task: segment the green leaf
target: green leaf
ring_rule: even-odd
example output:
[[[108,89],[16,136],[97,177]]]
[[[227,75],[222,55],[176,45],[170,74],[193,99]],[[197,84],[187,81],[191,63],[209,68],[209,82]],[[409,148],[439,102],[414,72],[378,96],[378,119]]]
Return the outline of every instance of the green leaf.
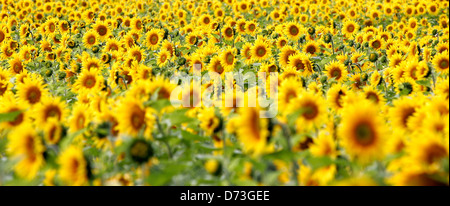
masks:
[[[23,112],[21,111],[12,111],[14,112],[5,113],[1,113],[0,116],[0,122],[10,122],[16,120],[16,118]]]
[[[313,170],[314,170],[331,165],[335,162],[331,159],[332,158],[325,156],[321,157],[317,157],[312,156],[308,157],[306,161],[308,162],[312,169]]]
[[[221,38],[218,34],[212,33],[210,34],[216,38],[216,39],[220,40]]]
[[[425,79],[421,80],[417,80],[416,83],[423,86],[431,87],[431,82]]]
[[[198,135],[188,132],[184,130],[181,130],[181,134],[183,139],[190,141],[206,141],[210,140],[210,138]]]
[[[243,42],[237,42],[236,41],[235,46],[237,49],[241,49],[242,47],[245,43]]]
[[[183,123],[187,123],[193,121],[194,121],[194,119],[186,116],[185,114],[187,110],[188,109],[180,109],[182,110],[177,110],[171,113],[165,115],[168,120],[173,124],[171,125],[178,125]]]
[[[152,101],[148,101],[144,103],[144,106],[147,107],[151,107],[158,111],[159,111],[166,107],[171,105],[171,102],[167,99],[160,99],[162,100]]]

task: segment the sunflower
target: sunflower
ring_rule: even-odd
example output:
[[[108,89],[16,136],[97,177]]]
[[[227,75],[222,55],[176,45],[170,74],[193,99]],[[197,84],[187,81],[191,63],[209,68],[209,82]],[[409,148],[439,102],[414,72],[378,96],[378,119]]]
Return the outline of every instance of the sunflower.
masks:
[[[92,25],[93,29],[97,32],[98,35],[101,40],[105,40],[110,37],[111,30],[105,22],[99,21]]]
[[[326,118],[327,113],[327,108],[323,103],[324,101],[320,95],[310,92],[304,91],[296,98],[291,100],[291,102],[286,106],[286,112],[292,114],[298,112],[300,113],[296,120],[296,126],[297,132],[305,132],[315,128],[319,128]]]
[[[297,79],[290,78],[283,81],[280,86],[278,96],[278,104],[280,108],[285,108],[289,105],[292,100],[300,96],[301,92],[302,91],[298,88],[302,88],[302,82],[297,80]]]
[[[357,74],[353,74],[350,78],[350,82],[352,82],[351,87],[352,85],[352,89],[357,90],[361,90],[366,84],[366,82],[361,78],[363,78],[361,74],[362,73],[355,73]]]
[[[170,57],[170,53],[166,50],[165,49],[161,50],[157,55],[157,59],[156,57],[157,63],[157,64],[159,67],[163,67],[168,64]]]
[[[309,149],[312,155],[318,157],[324,156],[329,157],[334,159],[337,157],[338,153],[336,143],[332,135],[325,134],[325,132],[321,132],[317,138],[315,138],[313,143],[310,147]]]
[[[46,122],[44,127],[43,128],[45,142],[50,145],[54,145],[58,143],[63,136],[64,129],[63,128],[61,124],[55,119],[51,119],[47,122]]]
[[[342,109],[344,104],[343,100],[346,95],[347,95],[348,91],[348,89],[344,86],[338,83],[339,84],[335,84],[328,90],[327,95],[327,99],[328,103],[333,109],[338,110]]]
[[[300,185],[303,186],[323,186],[327,185],[334,180],[337,170],[336,165],[331,165],[322,167],[315,170],[314,170],[310,167],[302,163],[299,163],[298,175],[297,179]]]
[[[281,51],[279,55],[279,61],[281,66],[283,67],[287,67],[289,63],[289,59],[291,55],[292,56],[298,54],[299,52],[291,46],[289,45],[287,45],[282,48],[281,47]]]
[[[11,92],[10,90],[13,86],[9,81],[5,80],[0,80],[0,97],[4,96],[10,92]]]
[[[6,129],[18,127],[22,125],[26,125],[28,122],[28,111],[27,113],[26,108],[23,104],[18,104],[15,100],[13,97],[9,101],[6,97],[0,100],[3,102],[0,105],[0,114],[3,113],[7,113],[20,111],[20,113],[14,120],[10,121],[5,121],[1,123],[0,124],[0,130],[2,129]]]
[[[248,42],[247,42],[243,45],[242,50],[242,55],[244,58],[244,60],[246,64],[250,64],[253,63],[252,52],[252,45]]]
[[[245,34],[246,32],[246,23],[245,19],[241,19],[237,21],[236,24],[237,31],[241,34]]]
[[[145,61],[145,56],[146,56],[145,52],[139,47],[137,46],[133,46],[135,47],[131,47],[127,52],[128,52],[128,57],[133,59],[138,62],[136,63],[141,63],[144,59]]]
[[[76,81],[74,85],[74,90],[78,92],[87,91],[93,92],[97,92],[100,91],[100,90],[103,85],[103,75],[102,77],[97,69],[91,69],[89,70],[83,70],[80,75]]]
[[[10,60],[8,61],[10,70],[12,74],[19,74],[24,70],[24,66],[22,61],[19,55],[18,54],[14,54]]]
[[[2,26],[0,26],[0,44],[4,42],[6,38],[7,39],[8,39],[10,35],[9,31],[8,33],[7,30]]]
[[[449,82],[448,77],[444,77],[446,78],[440,78],[437,80],[436,89],[436,95],[445,97],[446,100],[449,100]]]
[[[314,41],[311,41],[309,42],[305,45],[303,50],[305,53],[309,53],[310,55],[314,55],[319,52],[320,52],[319,45],[318,43]]]
[[[122,47],[121,48],[121,43],[117,39],[113,38],[106,40],[106,46],[105,44],[104,50],[105,52],[120,51]]]
[[[420,136],[413,138],[409,145],[407,146],[406,151],[407,155],[411,158],[415,166],[419,166],[424,170],[433,172],[439,170],[440,165],[441,161],[449,157],[449,144],[448,139],[443,136],[436,135],[428,132],[429,133],[420,134]]]
[[[396,81],[395,86],[396,92],[400,95],[408,95],[413,94],[420,91],[421,90],[420,85],[417,84],[413,79],[408,77],[403,77],[405,78],[400,78],[400,79]]]
[[[96,31],[91,29],[86,32],[83,37],[83,42],[84,46],[88,48],[92,48],[95,45],[99,43],[99,37]]]
[[[162,43],[162,49],[164,49],[168,51],[170,55],[170,57],[173,57],[175,54],[175,49],[174,44],[168,41],[169,40],[164,40]]]
[[[246,24],[246,30],[248,35],[255,35],[257,33],[258,25],[254,20],[252,21],[247,21]]]
[[[314,72],[313,69],[312,63],[310,60],[311,55],[307,53],[298,53],[300,54],[293,55],[289,57],[289,61],[288,66],[289,66],[293,67],[305,77],[310,75]]]
[[[342,32],[345,36],[350,37],[356,33],[359,29],[359,25],[353,21],[349,20],[348,20],[346,21],[345,21],[342,28]]]
[[[80,103],[78,103],[73,106],[72,111],[71,117],[69,119],[69,132],[73,133],[74,132],[78,131],[86,127],[87,127],[91,120],[92,111],[90,111],[90,109],[87,105]]]
[[[408,129],[410,124],[411,117],[413,117],[416,111],[420,108],[421,104],[420,101],[415,100],[415,101],[409,97],[405,96],[400,98],[393,101],[393,107],[391,107],[389,111],[390,117],[392,124],[395,128],[404,129]]]
[[[339,137],[343,147],[348,155],[352,158],[362,163],[368,163],[373,160],[382,158],[384,156],[383,149],[385,144],[386,134],[386,130],[384,120],[380,115],[378,109],[372,104],[368,102],[363,102],[350,105],[343,110],[342,115],[342,121],[338,131]]]
[[[284,37],[279,37],[277,40],[277,44],[276,42],[277,48],[281,48],[280,49],[287,45],[288,43],[288,39]]]
[[[225,40],[229,41],[233,40],[234,36],[234,31],[232,27],[233,26],[227,25],[225,25],[222,29],[222,37],[226,39]]]
[[[145,42],[147,46],[148,47],[153,50],[155,50],[158,48],[159,44],[162,40],[163,36],[163,32],[159,29],[151,29],[150,31],[146,33],[146,37]]]
[[[36,133],[35,130],[28,125],[24,125],[18,129],[13,130],[8,136],[8,140],[9,140],[7,148],[8,153],[15,159],[18,161],[14,167],[15,171],[18,175],[27,179],[33,179],[37,174],[39,170],[44,164],[45,162],[43,154],[44,150],[45,150],[39,137]]]
[[[154,117],[152,113],[149,109],[144,108],[142,102],[134,98],[128,97],[123,100],[118,108],[118,127],[119,131],[123,134],[127,134],[133,136],[137,136],[142,129],[145,136],[149,138],[151,137],[152,126],[154,125]]]
[[[220,120],[215,114],[214,107],[209,107],[211,108],[206,108],[201,111],[198,117],[201,123],[200,124],[200,128],[201,128],[205,131],[207,135],[213,135],[216,131],[217,130],[222,128],[219,128],[220,124]]]
[[[60,155],[58,159],[58,163],[60,167],[58,172],[61,179],[65,184],[70,185],[77,186],[88,185],[88,163],[84,156],[82,149],[75,146],[70,146],[64,150]]]
[[[377,105],[384,105],[385,101],[385,99],[384,97],[379,90],[377,90],[375,86],[366,86],[368,87],[364,87],[363,92],[366,99],[370,100]]]
[[[209,65],[208,66],[209,71],[218,73],[223,79],[225,76],[225,74],[226,72],[224,68],[221,63],[220,58],[217,56],[213,56],[215,57],[212,57]]]
[[[373,49],[378,50],[382,48],[383,46],[383,42],[380,37],[378,37],[376,38],[370,42],[370,45]]]
[[[300,25],[294,22],[290,22],[286,24],[285,28],[284,33],[287,37],[293,41],[297,41],[299,39],[302,32],[302,28],[301,30]]]
[[[449,72],[449,56],[448,51],[443,51],[445,52],[440,53],[435,56],[434,55],[433,61],[434,69],[435,67],[436,71],[444,74],[448,74]]]
[[[220,59],[221,63],[225,70],[230,71],[232,71],[236,62],[235,53],[236,55],[237,49],[235,48],[227,47],[220,55]]]
[[[131,25],[130,23],[132,30],[137,32],[142,30],[143,28],[143,23],[141,19],[137,18],[133,18],[131,21]]]
[[[83,71],[86,70],[88,71],[93,70],[102,71],[104,65],[103,64],[101,60],[97,58],[93,57],[91,57],[87,54],[85,55],[83,55],[82,65],[82,69]]]
[[[238,139],[243,145],[244,152],[257,156],[263,154],[267,149],[269,135],[268,125],[269,127],[269,120],[267,119],[260,118],[260,111],[259,107],[249,107],[245,108],[239,108],[238,113],[239,111],[240,116],[238,121],[240,126],[237,131]]]
[[[65,119],[66,115],[66,106],[64,102],[62,102],[60,98],[45,97],[41,100],[41,104],[37,105],[35,112],[35,116],[36,124],[39,125],[45,125],[45,122],[49,121],[50,119],[54,118],[59,121],[63,121]]]
[[[41,102],[42,99],[48,95],[48,91],[45,87],[42,78],[34,75],[33,76],[23,79],[23,83],[17,84],[17,94],[19,101],[25,104],[25,105],[29,105],[31,106],[36,105]]]
[[[440,174],[436,172],[429,172],[421,170],[413,169],[415,170],[404,170],[398,173],[397,173],[390,178],[388,180],[389,183],[396,186],[448,186],[448,181],[446,182],[440,181],[435,178],[440,176]]]
[[[259,36],[255,42],[253,48],[252,46],[251,52],[252,60],[259,62],[266,60],[267,58],[271,56],[271,50],[270,45],[261,38]]]
[[[330,63],[326,65],[325,70],[326,70],[326,74],[328,77],[329,78],[333,78],[337,81],[341,83],[345,81],[348,77],[348,72],[344,65],[341,63],[337,61],[331,61]]]

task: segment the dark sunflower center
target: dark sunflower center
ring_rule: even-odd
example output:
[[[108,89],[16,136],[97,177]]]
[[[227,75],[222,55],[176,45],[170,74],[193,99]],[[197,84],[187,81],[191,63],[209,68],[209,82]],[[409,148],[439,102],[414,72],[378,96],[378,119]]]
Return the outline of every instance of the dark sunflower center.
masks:
[[[228,53],[226,56],[226,60],[228,64],[232,64],[234,60],[234,57],[232,53]]]
[[[331,73],[333,75],[331,76],[337,79],[340,79],[341,75],[341,71],[338,69],[333,69]]]
[[[231,37],[233,34],[233,30],[231,28],[227,28],[225,31],[225,33],[227,37]]]
[[[144,119],[145,115],[144,112],[139,109],[132,113],[131,120],[131,124],[134,129],[140,129],[144,123],[145,117]]]
[[[402,121],[403,126],[405,126],[406,128],[408,120],[410,116],[412,116],[415,112],[415,108],[411,107],[410,108],[406,108],[403,112]]]
[[[380,102],[379,101],[379,99],[378,95],[372,92],[369,92],[366,96],[367,99],[371,100],[376,103]]]
[[[359,124],[356,127],[354,132],[355,132],[356,141],[360,144],[364,146],[366,146],[372,144],[375,139],[375,134],[373,129],[370,124],[366,123],[367,122],[363,122]]]
[[[84,115],[79,115],[77,121],[77,127],[80,129],[84,127],[85,119]]]
[[[150,38],[150,43],[153,45],[157,44],[158,40],[158,36],[155,34],[153,34]]]
[[[449,65],[449,61],[447,60],[441,60],[441,62],[439,64],[440,68],[443,69],[448,69]]]
[[[444,149],[441,145],[435,144],[431,144],[427,149],[425,160],[428,164],[431,164],[438,161],[443,158],[447,156],[447,153],[445,147]]]
[[[95,37],[91,36],[92,37],[88,37],[88,43],[90,44],[94,44],[95,42]]]
[[[107,32],[107,30],[106,26],[100,25],[102,26],[99,26],[97,30],[100,36],[105,36]]]
[[[266,49],[262,46],[261,46],[257,48],[256,52],[259,57],[261,57],[265,56],[266,52]]]
[[[347,30],[350,34],[351,33],[355,30],[355,26],[353,25],[349,25],[347,28]]]
[[[26,97],[27,95],[27,99],[30,104],[35,104],[39,102],[41,97],[41,90],[40,92],[39,88],[35,87],[31,87],[28,91]]]
[[[49,118],[54,117],[58,118],[58,120],[60,119],[62,111],[61,113],[61,111],[59,107],[55,105],[51,105],[47,107],[45,114],[45,119],[47,120]]]
[[[309,120],[311,120],[315,118],[318,114],[319,113],[318,108],[316,104],[312,102],[308,102],[303,108],[304,110],[303,117]]]
[[[84,82],[84,87],[89,88],[91,88],[95,86],[96,81],[95,77],[91,76],[90,76],[86,78]]]
[[[308,46],[306,50],[308,53],[313,54],[316,52],[316,48],[313,46]]]
[[[294,36],[295,36],[299,33],[299,29],[295,26],[291,26],[289,32],[290,30],[290,34]]]

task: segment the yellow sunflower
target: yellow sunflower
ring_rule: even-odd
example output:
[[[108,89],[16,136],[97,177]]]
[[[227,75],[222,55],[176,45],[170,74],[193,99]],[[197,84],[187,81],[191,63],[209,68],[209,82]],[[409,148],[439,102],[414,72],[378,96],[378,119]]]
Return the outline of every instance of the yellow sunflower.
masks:
[[[449,56],[448,51],[446,51],[436,55],[433,59],[433,64],[436,71],[444,74],[448,74],[449,72]]]
[[[286,112],[290,114],[294,113],[299,112],[299,115],[296,120],[296,126],[297,132],[304,132],[312,130],[310,129],[320,128],[321,124],[326,120],[327,110],[326,106],[324,105],[324,101],[320,95],[311,92],[303,91],[298,97],[290,101],[286,108]]]
[[[23,127],[16,129],[8,135],[8,146],[7,150],[11,157],[18,161],[14,167],[15,172],[21,177],[29,179],[33,179],[37,174],[40,168],[44,165],[45,161],[43,156],[44,148],[40,139],[33,128],[29,125],[24,125]]]
[[[84,156],[82,149],[75,146],[70,146],[64,150],[59,156],[58,161],[60,167],[58,173],[61,179],[66,185],[77,186],[88,185],[88,163]]]
[[[42,78],[34,75],[31,75],[33,76],[23,79],[23,83],[21,83],[17,84],[17,94],[19,101],[20,101],[25,104],[28,105],[32,106],[37,104],[40,103],[43,98],[48,95],[48,91],[45,87]]]
[[[346,152],[351,158],[363,163],[368,163],[373,160],[382,158],[384,155],[384,148],[386,137],[386,126],[383,119],[380,115],[378,109],[372,103],[366,102],[361,102],[359,103],[350,105],[343,110],[342,115],[341,124],[338,130],[339,137],[342,145]]]
[[[325,70],[326,70],[326,74],[328,77],[329,78],[333,78],[337,81],[340,82],[344,82],[348,77],[348,72],[345,66],[341,63],[337,61],[331,61],[330,63],[326,65]]]
[[[251,50],[251,56],[253,61],[260,62],[266,60],[267,58],[271,56],[272,52],[271,51],[270,44],[269,44],[262,39],[260,38],[258,38],[255,42]]]
[[[269,119],[260,118],[260,111],[259,107],[249,107],[245,108],[239,108],[239,112],[240,116],[238,121],[240,126],[237,130],[237,135],[239,140],[243,145],[244,152],[257,156],[262,154],[267,151],[269,134],[268,125],[269,127]]]
[[[147,48],[148,46],[151,50],[155,50],[158,48],[159,44],[162,40],[163,36],[163,32],[161,30],[157,29],[152,29],[146,33],[146,37],[145,41]]]
[[[84,46],[88,48],[92,48],[93,46],[98,44],[99,42],[99,37],[96,31],[91,29],[92,30],[88,30],[83,36],[83,42]]]

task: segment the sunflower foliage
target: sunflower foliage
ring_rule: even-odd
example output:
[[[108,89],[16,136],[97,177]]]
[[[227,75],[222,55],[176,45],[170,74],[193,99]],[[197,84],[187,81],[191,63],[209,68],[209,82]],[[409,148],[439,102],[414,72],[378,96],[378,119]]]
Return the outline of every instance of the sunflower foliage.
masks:
[[[390,0],[338,0],[334,1],[270,0],[135,0],[125,1],[103,0],[34,0],[0,0],[0,185],[127,185],[299,185],[303,186],[352,185],[449,185],[449,26],[448,1]],[[191,77],[215,72],[222,81],[217,87],[208,82],[201,84],[201,90],[195,90],[195,80],[186,84],[173,77]],[[276,114],[269,118],[260,117],[260,112],[268,110],[261,102],[249,107],[252,90],[267,95],[271,100],[269,107],[277,105]],[[227,73],[243,76],[260,72],[274,73],[278,76],[257,77],[258,82],[265,82],[266,89],[259,88],[259,83],[228,79]],[[222,106],[209,107],[203,102],[196,102],[194,97],[205,94],[208,88],[213,88],[210,98],[215,102],[223,102]],[[226,95],[220,88],[233,88],[232,101],[221,98]],[[173,95],[178,90],[188,92]]]

